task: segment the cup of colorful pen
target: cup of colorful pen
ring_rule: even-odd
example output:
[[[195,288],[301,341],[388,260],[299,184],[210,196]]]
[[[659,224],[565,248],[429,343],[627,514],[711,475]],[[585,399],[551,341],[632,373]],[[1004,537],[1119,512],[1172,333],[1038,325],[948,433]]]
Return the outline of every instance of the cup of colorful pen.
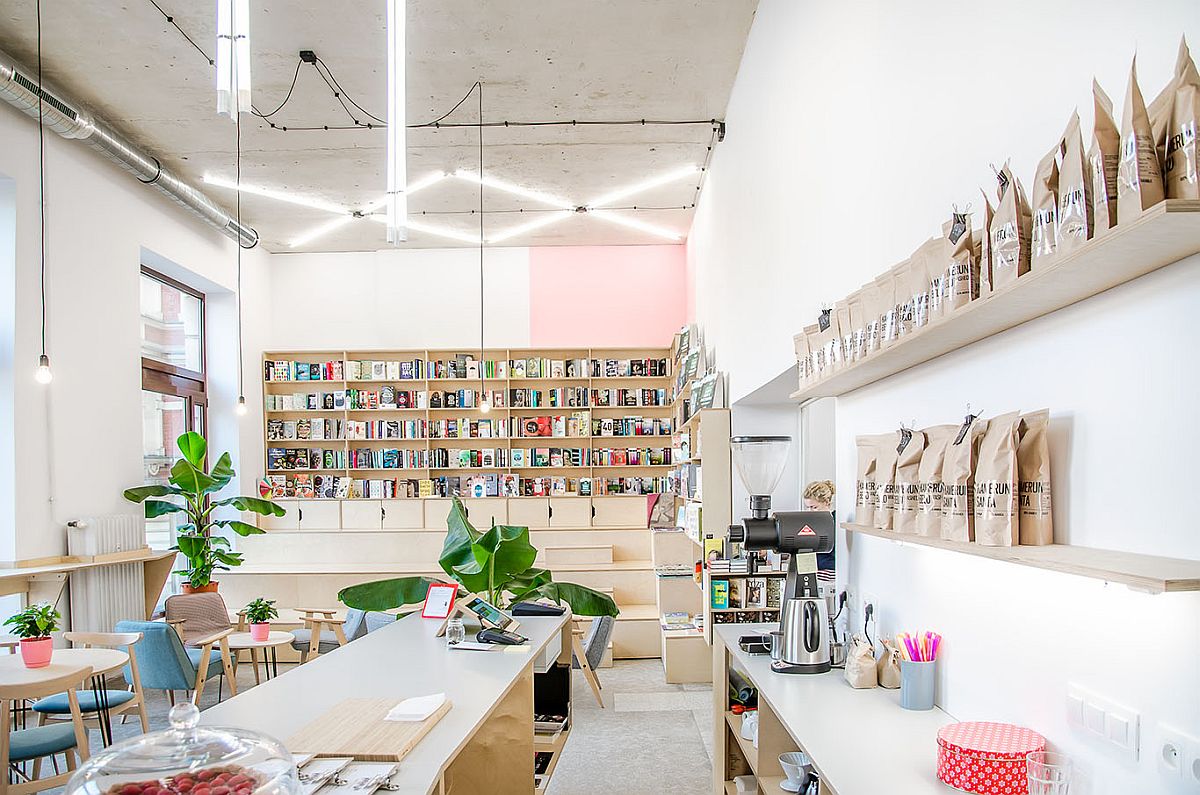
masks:
[[[928,710],[933,708],[935,691],[935,667],[941,641],[941,635],[931,631],[924,631],[914,635],[906,632],[896,634],[896,640],[901,656],[901,706],[906,709],[919,710]]]

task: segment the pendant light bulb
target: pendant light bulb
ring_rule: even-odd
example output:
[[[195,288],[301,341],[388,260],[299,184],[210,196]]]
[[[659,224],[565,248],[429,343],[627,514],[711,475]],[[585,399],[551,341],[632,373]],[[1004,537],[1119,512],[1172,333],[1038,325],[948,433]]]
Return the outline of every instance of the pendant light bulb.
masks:
[[[35,378],[38,383],[45,384],[51,383],[53,376],[48,356],[42,353],[39,358],[39,364],[35,373]]]
[[[486,414],[490,412],[491,408],[491,403],[489,399],[485,394],[480,398],[479,408],[481,413]]]
[[[239,396],[235,409],[236,415],[240,417],[248,415],[248,407],[244,396]]]

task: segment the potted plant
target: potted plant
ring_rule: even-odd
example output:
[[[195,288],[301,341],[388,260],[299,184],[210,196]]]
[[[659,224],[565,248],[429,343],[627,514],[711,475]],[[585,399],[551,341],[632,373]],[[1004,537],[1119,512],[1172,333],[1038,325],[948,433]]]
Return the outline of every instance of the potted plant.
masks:
[[[53,649],[51,634],[59,629],[60,615],[49,602],[32,605],[13,615],[5,621],[3,625],[12,627],[12,633],[21,639],[19,645],[22,658],[26,668],[42,668],[50,665]]]
[[[278,612],[275,606],[275,600],[269,600],[260,597],[250,602],[244,609],[244,614],[249,624],[249,629],[252,640],[259,642],[268,640],[270,629],[270,620],[278,617]]]
[[[478,532],[469,522],[459,498],[454,498],[447,521],[449,528],[438,564],[446,573],[470,592],[485,596],[492,604],[506,608],[517,602],[544,599],[556,604],[566,603],[577,616],[617,616],[619,611],[613,599],[607,595],[577,584],[554,582],[548,570],[533,566],[538,551],[530,544],[528,527],[494,525],[485,533]],[[425,577],[403,577],[351,586],[339,592],[339,600],[349,607],[370,611],[384,611],[422,602],[430,584],[438,581]]]
[[[177,542],[173,549],[181,553],[187,561],[187,567],[174,572],[186,578],[184,593],[215,591],[218,585],[211,579],[215,570],[227,570],[242,563],[242,554],[229,550],[229,538],[212,534],[213,528],[226,528],[242,536],[264,533],[260,528],[236,519],[213,519],[215,509],[225,506],[262,515],[283,516],[285,509],[270,500],[256,497],[238,496],[217,500],[211,498],[229,483],[235,474],[229,453],[222,454],[210,470],[206,470],[207,443],[199,433],[186,432],[176,441],[182,457],[172,466],[167,484],[148,485],[127,489],[123,494],[128,501],[144,503],[146,518],[152,518],[177,513],[184,514],[187,521],[178,528]],[[183,498],[177,502],[162,497]]]

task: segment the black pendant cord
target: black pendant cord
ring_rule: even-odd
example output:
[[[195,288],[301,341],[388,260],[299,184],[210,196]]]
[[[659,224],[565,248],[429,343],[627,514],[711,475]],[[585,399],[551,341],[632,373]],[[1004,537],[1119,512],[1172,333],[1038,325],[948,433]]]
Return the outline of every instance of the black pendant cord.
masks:
[[[484,194],[483,123],[482,83],[480,81],[475,84],[478,91],[478,112],[479,126],[478,131],[479,181],[479,265],[480,287],[480,363],[481,397],[486,394],[484,390],[485,386],[485,327],[484,323],[485,311],[484,266],[484,235],[485,231],[484,216]]]
[[[238,394],[238,403],[243,405],[244,399],[242,333],[242,245],[240,239],[234,242],[237,248],[236,287],[237,339]],[[236,220],[239,230],[239,235],[242,227],[240,214],[241,196],[240,190],[241,160],[240,111],[235,109],[236,152],[235,169],[236,201]]]
[[[37,50],[38,106],[39,162],[39,205],[40,227],[40,279],[41,301],[41,363],[45,362],[47,357],[46,346],[46,230],[45,207],[45,163],[44,112],[42,78],[43,71],[41,9],[41,0],[36,0]]]

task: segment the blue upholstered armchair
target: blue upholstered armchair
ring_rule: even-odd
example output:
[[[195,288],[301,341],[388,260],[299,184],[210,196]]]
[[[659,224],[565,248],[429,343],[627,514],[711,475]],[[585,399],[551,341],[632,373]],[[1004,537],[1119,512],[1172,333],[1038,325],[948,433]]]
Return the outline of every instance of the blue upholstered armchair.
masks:
[[[140,676],[143,689],[167,690],[170,701],[174,704],[174,690],[193,691],[192,702],[197,705],[207,679],[223,674],[229,682],[231,692],[236,694],[236,686],[227,639],[232,630],[228,629],[205,638],[197,639],[195,648],[185,648],[176,630],[166,623],[143,621],[119,621],[115,628],[117,632],[140,632],[144,636],[134,647],[138,659]],[[125,671],[126,679],[131,681],[131,671]],[[213,655],[214,646],[219,647],[219,654]]]

